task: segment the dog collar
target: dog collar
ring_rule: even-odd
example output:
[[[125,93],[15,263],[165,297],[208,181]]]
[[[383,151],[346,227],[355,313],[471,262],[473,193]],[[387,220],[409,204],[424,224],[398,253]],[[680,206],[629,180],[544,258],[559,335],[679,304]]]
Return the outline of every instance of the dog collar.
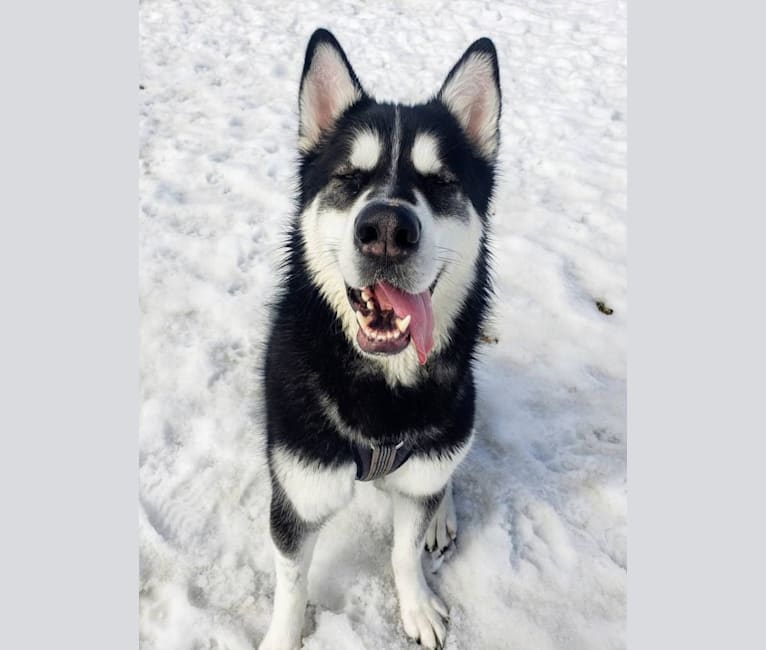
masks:
[[[412,446],[403,441],[395,445],[385,445],[377,446],[372,444],[366,445],[359,445],[352,442],[352,452],[357,466],[356,479],[362,481],[370,481],[382,477],[395,471],[408,459],[412,451]]]

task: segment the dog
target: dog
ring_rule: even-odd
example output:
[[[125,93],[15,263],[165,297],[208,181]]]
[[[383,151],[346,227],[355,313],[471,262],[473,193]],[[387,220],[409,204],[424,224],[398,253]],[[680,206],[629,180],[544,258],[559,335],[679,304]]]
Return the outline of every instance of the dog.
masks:
[[[447,632],[448,608],[426,583],[421,563],[423,547],[437,556],[454,549],[457,530],[451,475],[468,451],[474,435],[475,393],[472,364],[491,300],[489,214],[495,181],[501,98],[497,53],[491,40],[483,37],[472,44],[449,72],[439,92],[425,103],[412,106],[376,101],[362,86],[335,36],[319,28],[308,43],[299,91],[299,156],[297,210],[286,232],[281,285],[274,302],[263,371],[268,465],[271,480],[270,529],[275,555],[276,579],[272,619],[259,650],[292,650],[300,646],[307,596],[307,576],[315,542],[322,525],[353,498],[356,481],[370,481],[391,495],[394,521],[393,573],[404,632],[426,648],[442,648]]]

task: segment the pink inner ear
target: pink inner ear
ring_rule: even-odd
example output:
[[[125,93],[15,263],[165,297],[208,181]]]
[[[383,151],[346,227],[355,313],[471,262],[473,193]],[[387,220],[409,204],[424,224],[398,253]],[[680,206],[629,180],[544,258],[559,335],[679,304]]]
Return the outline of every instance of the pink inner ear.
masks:
[[[318,55],[318,59],[312,81],[314,88],[314,114],[317,126],[322,130],[331,126],[338,111],[338,102],[335,96],[341,88],[342,80],[337,66],[339,62],[334,60],[333,55],[328,54],[326,50],[322,50]]]
[[[467,60],[455,73],[442,90],[441,97],[461,124],[466,134],[484,153],[490,155],[494,153],[496,148],[496,125],[499,98],[496,93],[491,62],[483,55],[474,55]]]
[[[490,94],[491,90],[486,83],[479,79],[475,79],[473,83],[475,90],[474,98],[470,105],[470,111],[466,126],[466,130],[474,139],[481,140],[485,126],[485,122],[488,118],[488,110],[491,99]]]
[[[318,97],[316,111],[316,120],[318,127],[322,130],[326,129],[332,124],[334,117],[334,109],[332,99],[327,93],[320,89],[320,93]]]
[[[482,96],[477,99],[472,106],[466,130],[472,138],[477,139],[481,138],[481,131],[486,112],[486,97],[483,93]]]
[[[301,95],[301,130],[303,146],[307,146],[318,141],[323,131],[331,127],[340,114],[350,105],[360,97],[360,92],[355,85],[340,54],[327,45],[320,45],[316,52]]]

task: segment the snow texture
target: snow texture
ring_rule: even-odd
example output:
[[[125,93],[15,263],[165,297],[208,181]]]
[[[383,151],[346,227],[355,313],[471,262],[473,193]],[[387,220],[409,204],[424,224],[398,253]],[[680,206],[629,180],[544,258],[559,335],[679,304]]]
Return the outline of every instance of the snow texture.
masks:
[[[476,444],[459,470],[454,491],[460,526],[458,550],[429,581],[451,609],[447,649],[592,649],[625,647],[626,581],[626,8],[624,0],[390,3],[195,0],[144,0],[140,6],[140,223],[141,383],[139,464],[140,480],[140,640],[144,650],[253,648],[267,630],[274,584],[267,512],[270,491],[264,459],[258,376],[282,230],[294,206],[298,83],[307,39],[317,26],[329,27],[339,39],[366,88],[380,98],[416,102],[434,93],[453,64],[474,39],[489,35],[498,48],[503,94],[501,173],[493,214],[497,303],[478,367],[478,430]],[[359,484],[354,502],[322,530],[311,571],[304,648],[314,650],[411,648],[399,620],[390,560],[392,533],[388,498],[369,484]]]

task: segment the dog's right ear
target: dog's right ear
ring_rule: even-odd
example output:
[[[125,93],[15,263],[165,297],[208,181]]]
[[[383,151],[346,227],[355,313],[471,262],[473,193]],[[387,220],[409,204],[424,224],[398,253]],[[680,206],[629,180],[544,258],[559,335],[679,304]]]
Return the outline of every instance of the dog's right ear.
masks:
[[[319,141],[323,133],[334,125],[337,119],[352,105],[366,96],[343,50],[333,35],[325,29],[316,29],[308,43],[300,86],[299,105],[299,146],[305,152],[311,150]]]

